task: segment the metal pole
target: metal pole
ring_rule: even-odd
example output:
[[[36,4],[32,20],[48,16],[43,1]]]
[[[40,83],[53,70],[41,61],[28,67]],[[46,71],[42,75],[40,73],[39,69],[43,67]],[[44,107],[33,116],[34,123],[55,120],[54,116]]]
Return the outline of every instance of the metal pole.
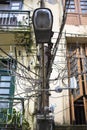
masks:
[[[48,83],[49,81],[47,79],[47,69],[48,57],[46,53],[46,52],[48,48],[48,43],[43,43],[39,45],[40,58],[40,62],[39,62],[41,67],[40,68],[40,75],[42,83],[40,87],[41,88],[39,89],[44,91],[40,91],[40,98],[38,99],[39,109],[40,113],[38,114],[37,112],[37,130],[52,130],[52,127],[53,117],[49,115],[49,111],[50,110],[46,110],[47,107],[49,109],[49,91],[45,91],[48,90],[49,90],[49,83]],[[44,0],[41,0],[40,3],[40,7],[43,8],[44,8]]]
[[[44,6],[44,0],[41,0],[40,3],[40,7],[43,8]]]
[[[46,66],[46,62],[45,62],[47,55],[46,57],[45,50],[45,45],[43,44],[41,44],[41,58],[42,72],[41,70],[42,78],[42,84],[41,89],[43,89],[43,90],[47,88],[46,84],[47,86],[46,77],[46,70],[47,72],[46,68],[47,70]],[[41,102],[41,109],[43,112],[44,115],[44,110],[45,106],[49,105],[46,103],[48,103],[48,99],[46,91],[42,91],[41,93],[42,97]],[[42,9],[44,6],[44,0],[41,0],[41,5],[40,5]]]

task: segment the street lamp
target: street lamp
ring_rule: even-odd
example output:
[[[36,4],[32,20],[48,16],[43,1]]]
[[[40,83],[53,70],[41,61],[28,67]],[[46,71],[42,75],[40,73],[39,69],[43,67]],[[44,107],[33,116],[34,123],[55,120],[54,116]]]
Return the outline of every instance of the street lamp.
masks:
[[[53,18],[53,16],[51,10],[47,8],[38,8],[34,11],[32,19],[35,35],[37,45],[38,44],[45,43],[49,43],[53,33],[52,32]]]

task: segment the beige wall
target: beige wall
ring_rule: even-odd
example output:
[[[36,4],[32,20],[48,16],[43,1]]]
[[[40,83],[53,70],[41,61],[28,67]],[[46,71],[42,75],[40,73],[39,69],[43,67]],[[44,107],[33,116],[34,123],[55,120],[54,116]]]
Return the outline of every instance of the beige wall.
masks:
[[[70,33],[74,34],[78,34],[87,35],[87,25],[81,25],[77,26],[71,25],[66,25],[64,29],[66,32],[67,33],[71,34]]]
[[[70,120],[69,122],[69,104],[68,91],[66,90],[61,93],[51,92],[50,101],[50,106],[51,104],[55,106],[54,117],[56,123],[62,124],[64,123],[69,124]],[[66,59],[65,57],[66,53],[65,40],[64,38],[66,37],[62,36],[62,38],[58,47],[58,50],[56,55],[55,58],[53,66],[54,70],[53,68],[51,75],[51,79],[55,79],[58,75],[61,69],[61,76],[63,76],[64,71],[62,71],[66,66]],[[57,2],[58,3],[53,5],[47,2],[45,4],[46,7],[48,7],[52,10],[54,22],[53,20],[53,31],[55,32],[59,32],[60,27],[62,19],[63,10],[61,9],[63,9],[62,5],[62,1],[58,0]],[[62,84],[62,81],[60,80],[56,80],[58,81],[51,82],[50,85],[51,89],[56,89],[54,88],[58,86],[62,87],[66,87]],[[54,37],[56,37],[57,39],[58,33],[54,33]],[[57,41],[53,40],[52,40],[54,44]],[[63,65],[62,63],[63,61]],[[65,96],[66,95],[68,96]]]
[[[24,3],[23,10],[34,10],[34,9],[39,7],[40,5],[40,4],[39,0],[24,0]]]

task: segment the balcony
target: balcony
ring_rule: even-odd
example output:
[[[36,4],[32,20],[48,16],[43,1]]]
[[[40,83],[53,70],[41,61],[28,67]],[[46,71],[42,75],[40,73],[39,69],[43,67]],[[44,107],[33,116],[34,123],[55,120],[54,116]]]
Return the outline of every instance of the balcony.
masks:
[[[25,31],[29,30],[31,20],[30,15],[30,11],[22,11],[16,10],[18,11],[14,10],[10,11],[12,10],[0,10],[0,31],[3,30],[9,30],[14,31],[12,30],[17,31],[19,30],[20,31],[26,30]]]

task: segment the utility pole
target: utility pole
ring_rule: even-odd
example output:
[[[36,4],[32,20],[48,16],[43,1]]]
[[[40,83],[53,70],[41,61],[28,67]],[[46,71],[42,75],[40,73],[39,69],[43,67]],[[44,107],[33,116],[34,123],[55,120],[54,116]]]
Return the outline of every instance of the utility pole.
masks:
[[[43,89],[41,96],[42,94],[41,98],[42,96],[41,103],[41,112],[42,110],[44,115],[44,109],[47,105],[48,107],[47,101],[48,99],[46,91],[45,92],[47,82],[46,79],[46,70],[47,72],[46,68],[47,70],[46,66],[47,58],[45,51],[45,46],[46,45],[42,44],[40,46],[41,50],[40,48],[41,54],[41,63],[42,71],[41,69],[42,80],[42,84],[41,89]],[[44,0],[41,0],[41,4],[40,7],[43,8],[44,8]],[[46,43],[45,42],[45,44],[46,44]]]
[[[39,109],[37,115],[36,114],[37,128],[35,129],[40,130],[52,130],[52,126],[53,116],[52,118],[49,114],[50,110],[49,109],[49,82],[47,78],[47,71],[48,67],[47,69],[48,59],[48,54],[47,56],[48,46],[49,46],[52,35],[52,30],[53,16],[50,9],[44,8],[44,1],[42,0],[41,1],[40,5],[41,7],[35,10],[33,14],[33,22],[35,34],[36,39],[36,43],[38,46],[39,47],[40,59],[39,64],[40,62],[40,70],[41,84],[40,89],[44,91],[40,91],[40,96],[38,100],[38,105],[39,103],[38,107]],[[45,90],[47,90],[48,88],[48,91]]]
[[[48,48],[48,44],[46,43],[44,44],[39,45],[40,49],[41,59],[41,72],[42,82],[41,89],[43,89],[43,91],[41,91],[41,100],[40,98],[41,102],[40,107],[40,112],[41,112],[39,116],[40,117],[36,117],[40,120],[38,120],[39,122],[38,126],[39,124],[39,126],[37,130],[49,130],[47,129],[51,130],[51,126],[49,129],[49,121],[50,123],[49,116],[49,110],[45,108],[49,108],[49,94],[48,93],[50,92],[44,90],[49,88],[48,87],[47,85],[49,84],[47,78],[47,74],[46,76],[47,72],[47,65],[46,67],[48,60],[48,56],[47,58],[46,52]],[[43,0],[41,0],[41,8],[44,8],[44,4]]]
[[[41,0],[40,3],[40,7],[43,8],[44,8],[44,0]]]

